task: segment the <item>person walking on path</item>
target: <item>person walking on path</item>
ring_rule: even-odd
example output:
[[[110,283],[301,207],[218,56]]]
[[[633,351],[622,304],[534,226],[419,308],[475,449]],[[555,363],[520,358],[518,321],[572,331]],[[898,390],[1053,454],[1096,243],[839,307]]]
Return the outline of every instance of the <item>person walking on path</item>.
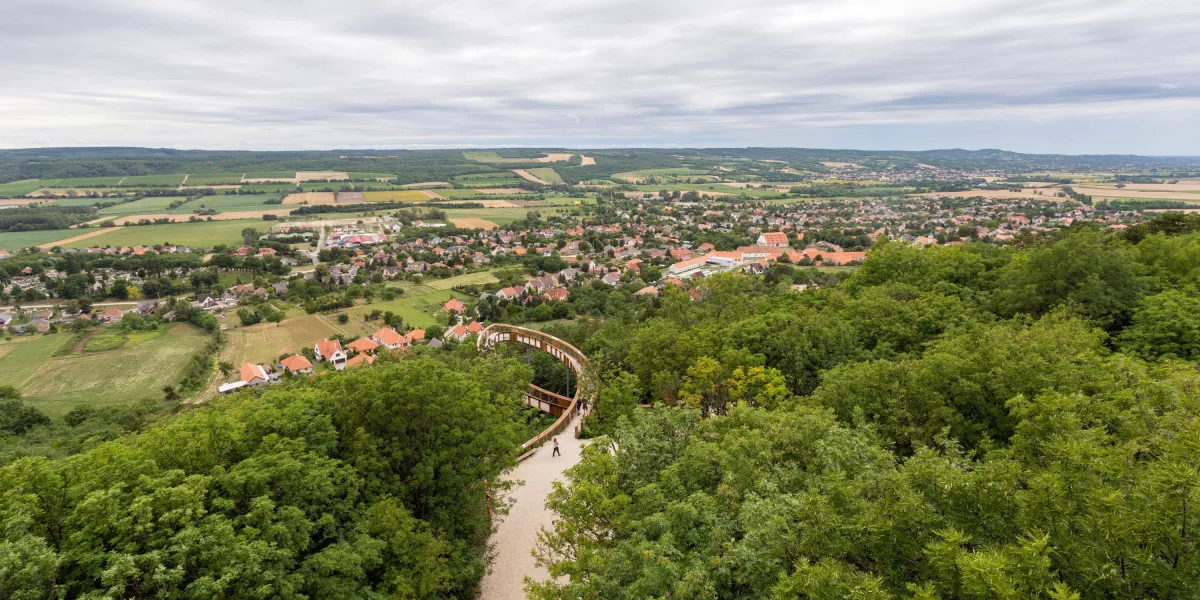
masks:
[[[553,445],[553,449],[552,456],[561,456],[561,454],[557,437],[552,438]]]

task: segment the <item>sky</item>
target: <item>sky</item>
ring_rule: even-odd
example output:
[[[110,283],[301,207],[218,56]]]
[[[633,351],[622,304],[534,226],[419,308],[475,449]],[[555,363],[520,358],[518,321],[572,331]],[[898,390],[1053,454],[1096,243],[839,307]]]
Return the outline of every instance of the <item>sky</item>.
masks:
[[[4,0],[0,29],[0,147],[119,146],[264,150],[473,147],[718,147],[773,146],[872,149],[998,148],[1023,152],[1200,156],[1200,2],[1171,0],[840,0],[501,0],[361,1],[263,0]]]

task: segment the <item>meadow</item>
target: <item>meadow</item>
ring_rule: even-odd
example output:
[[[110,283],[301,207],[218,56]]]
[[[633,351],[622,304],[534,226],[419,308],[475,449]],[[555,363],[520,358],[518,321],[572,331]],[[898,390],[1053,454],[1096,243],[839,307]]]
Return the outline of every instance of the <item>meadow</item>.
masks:
[[[272,172],[249,172],[245,174],[245,179],[296,179],[296,171],[274,171]]]
[[[209,247],[219,244],[241,244],[241,230],[250,226],[264,232],[269,228],[269,223],[254,219],[235,220],[119,227],[110,229],[105,233],[86,239],[64,245],[65,248],[82,248],[112,246],[116,247],[141,245],[146,246],[166,243],[195,247]],[[72,229],[70,233],[77,235],[84,232]]]
[[[182,184],[185,175],[181,174],[172,174],[168,175],[160,175],[132,176],[124,178],[120,185],[124,187],[126,186],[165,187],[176,187]]]
[[[123,336],[114,330],[105,329],[94,332],[98,342],[85,341],[82,348],[68,347],[79,340],[65,333],[24,338],[0,344],[0,348],[11,346],[10,350],[0,356],[0,384],[16,386],[22,393],[26,402],[52,415],[60,415],[79,405],[99,407],[123,404],[144,399],[162,399],[164,386],[178,384],[185,366],[192,356],[204,346],[208,337],[199,329],[182,323],[156,332],[144,332]]]

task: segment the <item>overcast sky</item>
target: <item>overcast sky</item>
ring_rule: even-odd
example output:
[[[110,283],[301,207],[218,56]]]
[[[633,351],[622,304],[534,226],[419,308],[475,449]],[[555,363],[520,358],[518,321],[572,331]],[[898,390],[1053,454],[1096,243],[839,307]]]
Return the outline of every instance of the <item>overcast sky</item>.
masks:
[[[1022,2],[1009,0],[452,0],[367,2],[350,0],[3,0],[0,22],[0,147],[128,145],[212,149],[283,149],[544,146],[788,146],[880,149],[993,148],[1038,152],[1200,155],[1200,3],[1193,0],[1111,0]]]

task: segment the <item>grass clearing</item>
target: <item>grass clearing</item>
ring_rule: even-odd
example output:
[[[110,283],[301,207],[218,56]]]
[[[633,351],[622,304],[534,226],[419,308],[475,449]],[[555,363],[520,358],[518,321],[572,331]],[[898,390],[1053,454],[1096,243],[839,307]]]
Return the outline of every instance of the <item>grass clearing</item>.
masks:
[[[173,202],[186,200],[186,197],[151,197],[119,204],[102,209],[97,213],[102,216],[123,216],[166,212],[170,212],[168,207]],[[185,212],[191,212],[190,208]]]
[[[196,352],[202,349],[208,338],[202,330],[185,324],[177,324],[159,331],[139,333],[136,340],[130,339],[120,348],[43,359],[19,387],[28,403],[50,414],[60,415],[79,405],[99,407],[123,404],[144,399],[161,399],[163,386],[178,384],[186,364]],[[58,333],[50,338],[60,338],[55,349],[74,338]],[[10,353],[1,360],[8,361],[14,357]]]
[[[439,279],[427,282],[426,286],[435,290],[445,290],[464,285],[475,285],[491,283],[495,283],[499,281],[495,276],[492,270],[470,273],[443,279]]]
[[[305,315],[287,319],[277,325],[272,323],[262,323],[248,327],[237,327],[226,330],[228,343],[222,354],[223,358],[237,366],[248,362],[255,363],[273,363],[282,354],[299,353],[304,347],[311,347],[317,342],[338,333],[336,329],[317,315]],[[237,317],[231,314],[224,319],[230,324],[237,323]]]
[[[436,289],[426,286],[420,286],[412,289],[404,296],[391,301],[358,306],[345,310],[351,317],[350,323],[340,326],[355,335],[364,335],[372,332],[383,325],[375,321],[365,326],[362,322],[367,314],[377,309],[383,312],[390,311],[402,317],[409,327],[425,328],[437,324],[445,324],[444,321],[434,316],[440,310],[443,303],[453,297],[466,300],[467,296],[445,289]]]
[[[351,179],[379,179],[383,178],[390,179],[394,179],[397,175],[386,173],[353,172],[349,172],[348,175]]]
[[[283,172],[277,171],[275,172],[249,172],[245,174],[245,179],[290,179],[294,180],[296,177],[296,171],[291,171]]]

